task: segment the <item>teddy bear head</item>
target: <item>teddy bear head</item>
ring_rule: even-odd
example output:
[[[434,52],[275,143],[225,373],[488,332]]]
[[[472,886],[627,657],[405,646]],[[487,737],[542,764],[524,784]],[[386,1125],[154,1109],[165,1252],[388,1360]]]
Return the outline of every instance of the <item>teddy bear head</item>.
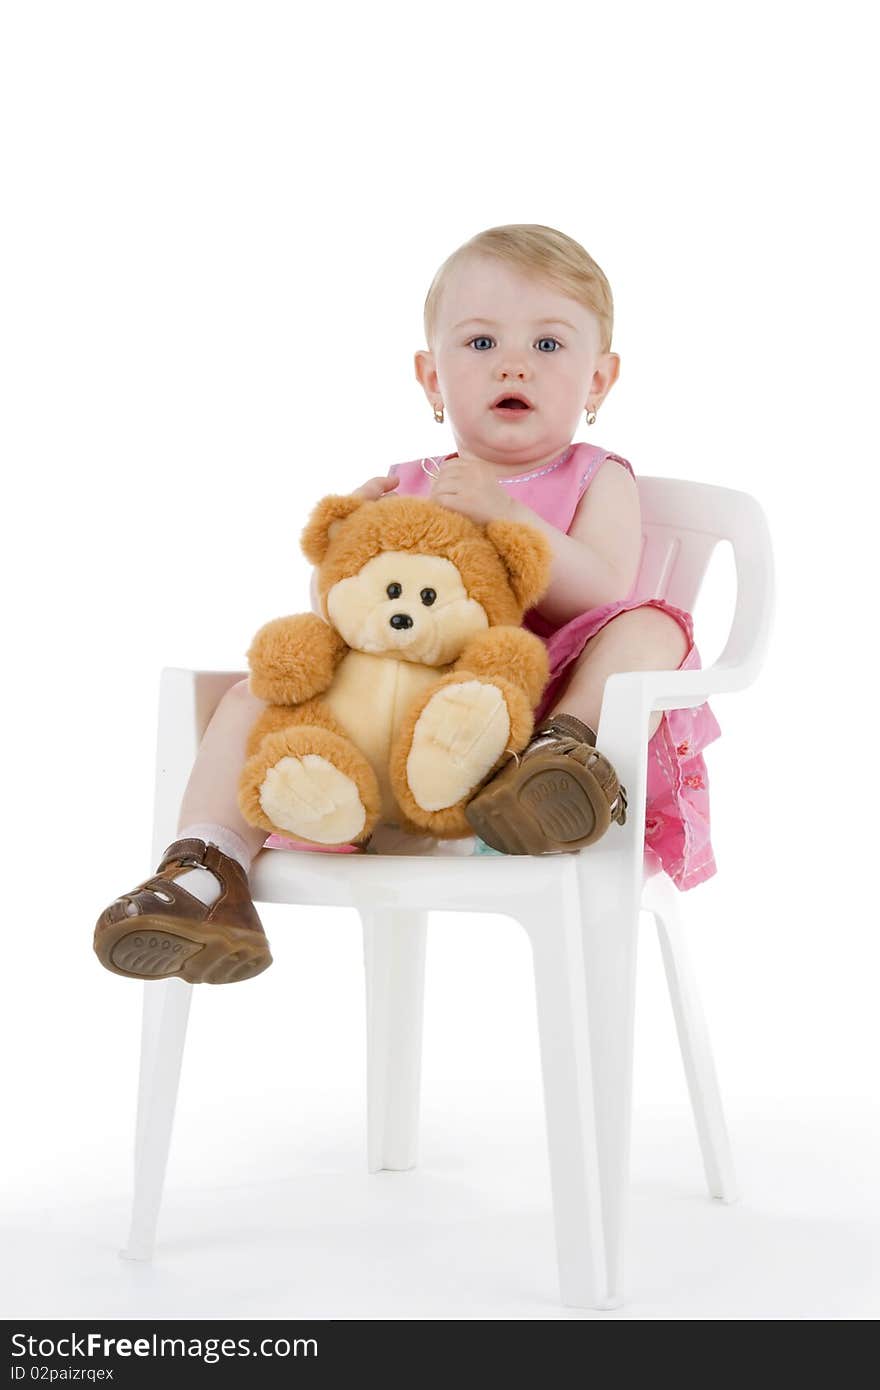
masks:
[[[424,498],[387,496],[375,501],[335,495],[323,498],[315,508],[301,538],[302,551],[318,571],[318,590],[324,615],[351,649],[436,666],[453,663],[473,636],[493,625],[520,625],[525,612],[536,603],[548,587],[553,549],[541,531],[525,524],[498,520],[481,526],[445,507]]]

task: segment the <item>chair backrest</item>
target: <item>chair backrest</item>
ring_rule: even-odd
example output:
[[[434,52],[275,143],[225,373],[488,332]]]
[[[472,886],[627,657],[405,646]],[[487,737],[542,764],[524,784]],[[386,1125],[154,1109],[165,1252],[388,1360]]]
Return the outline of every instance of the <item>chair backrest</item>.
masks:
[[[716,545],[727,536],[729,521],[728,493],[726,489],[676,479],[641,477],[638,481],[643,531],[641,559],[634,592],[638,597],[663,599],[688,611],[692,610]]]
[[[632,593],[639,598],[660,598],[691,613],[716,545],[725,539],[731,543],[737,579],[736,611],[727,644],[717,664],[727,667],[741,666],[744,678],[753,679],[768,643],[774,602],[774,582],[772,550],[766,517],[757,501],[750,494],[714,485],[660,477],[638,478],[643,530],[643,545],[638,576]]]

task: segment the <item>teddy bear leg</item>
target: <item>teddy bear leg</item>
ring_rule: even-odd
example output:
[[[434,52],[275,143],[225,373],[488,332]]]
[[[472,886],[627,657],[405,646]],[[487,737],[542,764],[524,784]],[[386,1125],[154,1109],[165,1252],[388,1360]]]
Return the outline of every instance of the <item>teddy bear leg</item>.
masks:
[[[347,737],[320,726],[299,724],[269,731],[244,766],[239,783],[239,803],[245,819],[272,832],[323,845],[358,843],[367,840],[379,817],[381,801],[377,779],[367,759]]]
[[[411,821],[442,836],[464,835],[470,830],[463,809],[472,795],[497,767],[508,749],[518,750],[526,745],[533,726],[532,710],[524,691],[499,676],[489,680],[463,671],[452,672],[423,695],[408,712],[392,754],[391,781],[398,804]]]

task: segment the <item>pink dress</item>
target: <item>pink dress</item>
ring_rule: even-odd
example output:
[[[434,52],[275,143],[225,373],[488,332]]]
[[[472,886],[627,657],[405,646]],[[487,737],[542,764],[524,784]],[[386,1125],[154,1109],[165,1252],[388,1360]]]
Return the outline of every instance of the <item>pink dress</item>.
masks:
[[[707,770],[701,751],[722,733],[708,702],[696,708],[666,711],[648,746],[645,847],[645,870],[648,875],[664,870],[681,891],[689,890],[718,872],[711,845]],[[657,607],[671,614],[683,626],[689,646],[679,669],[700,669],[701,661],[694,640],[692,615],[662,600],[630,598],[588,610],[556,628],[532,608],[522,624],[546,642],[551,674],[535,716],[538,723],[552,711],[571,667],[587,642],[617,614],[644,606]],[[525,474],[499,479],[500,484],[545,520],[567,533],[579,502],[604,460],[611,457],[635,476],[629,461],[598,446],[580,442],[569,445],[559,456],[541,468]],[[451,454],[393,465],[388,474],[401,480],[393,495],[429,496],[433,474]],[[266,842],[267,847],[314,850],[319,847],[272,835]],[[355,846],[333,847],[329,852],[354,852]]]

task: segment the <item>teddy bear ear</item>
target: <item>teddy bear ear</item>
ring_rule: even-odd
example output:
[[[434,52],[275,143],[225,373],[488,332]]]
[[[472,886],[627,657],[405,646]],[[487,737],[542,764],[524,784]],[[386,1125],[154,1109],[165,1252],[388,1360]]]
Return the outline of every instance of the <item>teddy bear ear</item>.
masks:
[[[318,565],[323,561],[334,533],[339,523],[363,505],[364,499],[352,494],[348,495],[331,495],[324,498],[316,505],[302,534],[300,542],[303,553],[313,565]]]
[[[550,542],[538,528],[523,523],[507,521],[493,521],[486,526],[486,534],[496,549],[507,571],[511,587],[524,612],[533,607],[549,587],[553,552]]]

